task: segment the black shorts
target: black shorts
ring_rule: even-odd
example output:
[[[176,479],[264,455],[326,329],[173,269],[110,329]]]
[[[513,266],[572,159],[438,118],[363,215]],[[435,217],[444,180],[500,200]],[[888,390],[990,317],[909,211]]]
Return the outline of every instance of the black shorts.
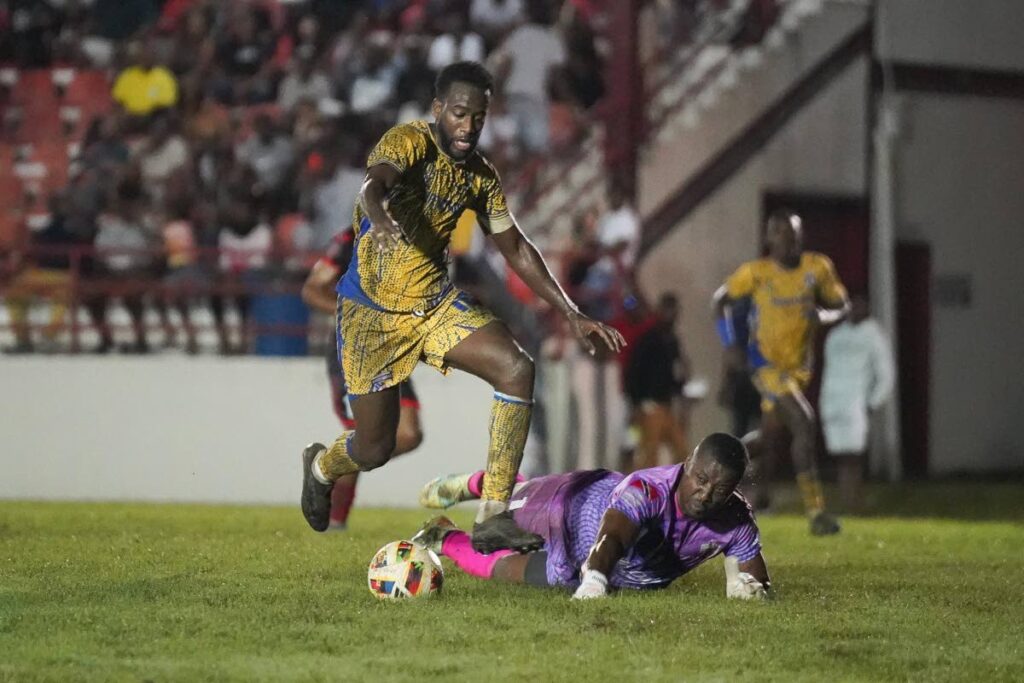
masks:
[[[326,355],[327,373],[329,378],[332,402],[335,413],[345,429],[355,429],[355,422],[348,402],[344,374],[338,354],[336,337],[328,347]],[[419,409],[420,405],[411,378],[399,384],[400,401],[402,406]]]

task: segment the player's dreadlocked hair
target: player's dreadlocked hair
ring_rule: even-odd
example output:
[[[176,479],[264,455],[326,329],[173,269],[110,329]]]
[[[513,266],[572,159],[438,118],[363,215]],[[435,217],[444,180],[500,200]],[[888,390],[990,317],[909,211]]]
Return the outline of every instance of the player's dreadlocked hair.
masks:
[[[479,62],[471,61],[459,61],[451,64],[443,68],[438,74],[435,81],[435,96],[442,101],[447,95],[452,84],[457,82],[464,83],[477,87],[485,91],[493,91],[493,78],[489,71]]]
[[[745,472],[746,468],[749,463],[749,456],[746,448],[742,442],[734,436],[724,433],[713,433],[702,440],[696,450],[696,454],[711,457],[723,467],[734,473],[741,478]]]

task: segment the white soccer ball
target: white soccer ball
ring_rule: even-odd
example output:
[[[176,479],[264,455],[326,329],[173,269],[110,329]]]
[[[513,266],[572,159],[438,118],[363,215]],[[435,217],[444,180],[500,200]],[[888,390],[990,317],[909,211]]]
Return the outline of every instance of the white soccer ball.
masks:
[[[433,552],[409,541],[403,540],[389,543],[377,551],[369,566],[368,573],[368,585],[370,592],[379,599],[397,599],[425,597],[440,591],[443,584],[443,570],[438,556]]]

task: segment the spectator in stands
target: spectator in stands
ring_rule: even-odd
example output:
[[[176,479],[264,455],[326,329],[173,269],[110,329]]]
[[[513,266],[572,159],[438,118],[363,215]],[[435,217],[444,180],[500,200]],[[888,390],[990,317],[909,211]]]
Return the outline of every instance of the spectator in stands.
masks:
[[[333,85],[327,75],[318,69],[311,47],[301,46],[294,54],[292,67],[279,86],[277,103],[286,112],[292,112],[300,101],[307,99],[317,103],[332,96]]]
[[[470,21],[474,28],[487,40],[489,45],[494,46],[498,38],[506,34],[525,20],[523,0],[471,0],[469,15]]]
[[[292,113],[291,120],[291,136],[297,149],[301,151],[311,149],[326,135],[329,128],[328,119],[317,102],[311,99],[302,99],[297,104]]]
[[[399,71],[394,63],[391,47],[394,38],[390,32],[382,31],[375,31],[368,36],[362,59],[362,68],[352,81],[348,96],[351,111],[360,114],[371,114],[376,113],[393,105],[396,95],[396,87]]]
[[[437,71],[456,61],[473,61],[482,62],[485,58],[485,47],[483,39],[480,35],[470,30],[465,14],[460,11],[448,11],[438,22],[441,33],[434,38],[429,50],[428,63],[430,68]]]
[[[275,46],[275,39],[268,26],[269,21],[264,14],[258,14],[253,5],[239,5],[229,18],[228,33],[217,46],[218,75],[211,82],[219,99],[229,104],[251,105],[273,101],[275,96],[275,68],[271,60]],[[265,25],[261,27],[260,18]]]
[[[613,267],[627,282],[631,281],[640,237],[640,223],[638,215],[628,200],[625,190],[620,182],[614,180],[610,185],[608,195],[609,208],[600,218],[597,225],[598,240],[605,258],[603,267]]]
[[[863,474],[867,452],[870,415],[879,409],[890,398],[894,385],[894,368],[892,348],[880,325],[871,318],[867,298],[861,294],[851,297],[851,311],[848,319],[831,330],[825,343],[824,368],[820,401],[822,426],[828,453],[838,461],[840,496],[847,513],[857,511],[862,505]]]
[[[178,132],[178,117],[169,111],[154,117],[148,133],[139,146],[135,154],[135,160],[139,167],[141,177],[155,206],[159,207],[164,200],[168,190],[168,185],[174,177],[187,172],[190,160],[189,151],[184,139]]]
[[[137,34],[140,29],[151,24],[159,18],[159,3],[155,0],[94,0],[92,9],[97,25],[99,35],[114,41],[123,41]]]
[[[50,309],[49,322],[42,332],[44,351],[55,351],[57,347],[57,337],[64,326],[70,280],[69,268],[70,264],[67,250],[82,243],[80,236],[68,230],[66,219],[67,215],[66,198],[60,194],[52,196],[49,203],[50,215],[49,222],[43,230],[32,233],[29,252],[25,254],[15,254],[16,263],[14,277],[6,285],[5,300],[15,339],[15,345],[4,350],[9,353],[29,353],[35,350],[28,322],[29,305],[36,299],[47,301]]]
[[[640,441],[634,455],[633,469],[645,469],[659,465],[659,450],[663,444],[671,449],[674,463],[683,462],[689,453],[685,431],[673,408],[681,405],[683,388],[690,374],[690,364],[675,329],[679,308],[677,298],[672,293],[664,293],[658,301],[655,324],[640,337],[631,355],[625,375],[625,385],[640,432]]]
[[[197,88],[188,92],[184,102],[185,130],[186,138],[193,153],[211,148],[229,139],[232,133],[232,126],[229,111],[209,93]]]
[[[216,60],[216,44],[211,27],[211,17],[208,6],[194,5],[186,13],[183,20],[178,22],[171,37],[169,66],[182,84],[182,88],[200,92],[204,80],[208,78]]]
[[[503,97],[499,93],[492,96],[487,119],[487,124],[481,134],[479,144],[481,148],[485,150],[488,158],[498,169],[508,168],[520,156],[519,137],[519,131],[516,119],[511,114]]]
[[[17,65],[25,69],[46,67],[50,65],[51,56],[50,49],[58,32],[61,17],[57,9],[45,2],[22,2],[13,4],[10,8],[10,25],[6,32],[10,41],[10,49]]]
[[[595,105],[604,94],[603,62],[597,51],[594,32],[590,24],[584,20],[580,12],[574,10],[574,6],[567,2],[564,6],[564,30],[567,57],[564,69],[564,78],[568,91],[579,106],[583,109],[588,109]]]
[[[248,166],[235,164],[229,171],[218,203],[217,214],[220,227],[217,245],[220,250],[221,287],[226,293],[211,297],[211,305],[217,327],[220,352],[226,354],[245,353],[248,347],[251,294],[260,290],[265,286],[268,265],[274,243],[272,231],[268,225],[260,221],[254,194],[255,178]],[[226,323],[226,304],[234,302],[241,320],[241,339],[239,344],[233,344]]]
[[[274,120],[269,114],[261,113],[253,121],[253,134],[236,148],[236,157],[238,161],[249,166],[253,171],[258,184],[255,194],[263,199],[263,206],[275,217],[287,200],[286,195],[292,191],[287,184],[295,161],[295,150],[292,140],[280,131]]]
[[[146,280],[152,278],[154,264],[152,250],[156,245],[155,233],[149,208],[149,199],[139,177],[127,177],[119,182],[110,206],[98,219],[98,230],[94,243],[97,254],[99,275],[108,287],[87,299],[87,305],[94,324],[98,327],[101,340],[96,352],[107,353],[113,346],[113,336],[105,318],[111,297],[119,295],[130,316],[134,340],[124,351],[132,353],[148,353],[149,347],[143,324],[143,288]]]
[[[545,2],[531,0],[529,10],[530,21],[512,31],[497,50],[494,57],[496,73],[504,76],[504,92],[510,112],[515,119],[523,137],[524,148],[533,154],[547,151],[549,140],[549,89],[553,80],[567,60],[562,40],[551,25],[549,5]]]
[[[115,113],[105,116],[98,116],[91,121],[82,141],[82,149],[79,159],[83,171],[90,172],[107,179],[115,179],[131,159],[131,151],[121,134],[121,119]]]
[[[170,325],[167,315],[167,309],[176,310],[180,316],[186,341],[185,349],[188,354],[198,353],[198,346],[195,327],[192,323],[190,306],[198,296],[208,291],[211,283],[208,273],[200,265],[194,211],[203,211],[202,204],[194,210],[188,202],[178,201],[171,209],[161,231],[166,262],[163,280],[163,292],[162,311],[166,346],[177,346],[177,331]]]
[[[132,43],[129,49],[133,63],[122,71],[115,82],[112,93],[113,99],[132,117],[146,117],[157,111],[175,106],[178,101],[178,84],[173,74],[165,67],[158,64],[151,44],[146,41]]]
[[[614,354],[598,349],[593,356],[577,350],[571,357],[571,379],[578,417],[577,470],[604,467],[614,468],[619,464],[626,420],[626,408],[622,390],[621,375]],[[596,234],[597,220],[595,212],[585,212],[577,217],[574,229],[576,241],[570,252],[568,267],[568,282],[571,294],[585,314],[603,322],[611,322],[617,315],[618,302],[622,301],[622,288],[613,268],[598,267],[604,257]]]
[[[353,144],[341,145],[333,143],[309,155],[305,165],[305,171],[308,176],[308,188],[300,203],[312,226],[312,247],[317,250],[325,249],[333,237],[351,223],[355,202],[365,176],[365,171],[356,159]]]

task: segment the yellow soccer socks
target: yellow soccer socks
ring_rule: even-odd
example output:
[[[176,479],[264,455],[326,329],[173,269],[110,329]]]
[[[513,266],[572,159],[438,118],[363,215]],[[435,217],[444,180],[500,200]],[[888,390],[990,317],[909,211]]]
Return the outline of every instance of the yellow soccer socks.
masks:
[[[819,513],[824,511],[825,505],[822,487],[820,479],[814,474],[806,472],[796,474],[796,479],[807,515],[812,518]]]
[[[489,426],[490,442],[481,498],[481,506],[477,521],[481,521],[495,513],[504,511],[512,494],[529,431],[533,401],[508,395],[495,391]]]
[[[359,467],[352,459],[349,454],[355,434],[354,429],[343,433],[334,441],[332,445],[322,452],[314,459],[312,467],[314,476],[322,483],[331,483],[342,476],[360,471]]]

